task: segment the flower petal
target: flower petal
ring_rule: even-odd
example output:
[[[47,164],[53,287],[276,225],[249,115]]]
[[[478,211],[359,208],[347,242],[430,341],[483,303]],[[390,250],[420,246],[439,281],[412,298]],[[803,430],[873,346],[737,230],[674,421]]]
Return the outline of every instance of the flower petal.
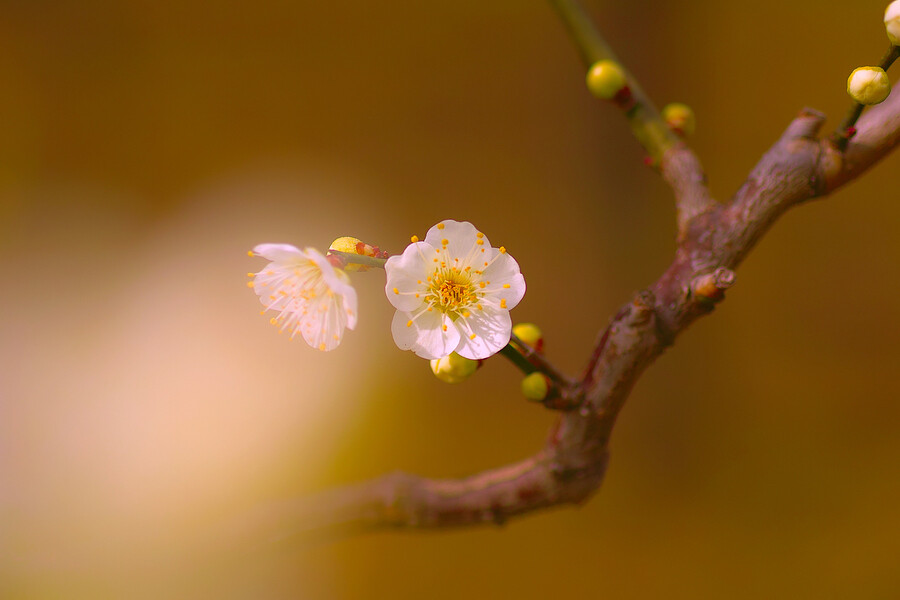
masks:
[[[392,324],[392,333],[395,342],[400,349],[414,351],[416,355],[426,359],[437,359],[449,355],[459,343],[460,334],[447,317],[435,310],[424,312],[414,319],[411,313],[400,311],[395,312]],[[448,330],[442,329],[445,324]]]
[[[349,282],[349,279],[345,273],[334,268],[327,258],[314,248],[308,247],[304,251],[311,261],[320,269],[322,277],[326,285],[337,295],[341,297],[342,302],[337,302],[334,308],[345,315],[347,319],[346,326],[354,330],[357,320],[357,295],[355,290]],[[344,332],[342,326],[340,334]]]
[[[484,359],[496,353],[509,343],[511,331],[511,319],[507,310],[493,310],[486,307],[483,311],[474,311],[469,317],[457,319],[454,324],[460,332],[459,345],[454,349],[459,355],[473,360]]]
[[[386,278],[385,292],[388,299],[395,308],[402,311],[413,311],[422,306],[427,277],[427,268],[425,256],[431,257],[434,253],[435,248],[425,242],[418,242],[409,244],[402,254],[390,257],[385,264]],[[416,293],[420,294],[419,298],[414,297]]]
[[[507,253],[500,253],[496,258],[483,272],[482,279],[491,282],[488,294],[498,299],[506,299],[505,308],[512,309],[519,303],[525,294],[526,288],[524,277],[521,275],[518,263]]]
[[[298,258],[307,259],[306,255],[295,246],[288,244],[259,244],[253,248],[253,252],[271,261],[284,262],[289,262],[292,264]]]
[[[426,235],[425,242],[437,249],[444,247],[443,241],[447,240],[446,249],[451,259],[458,258],[462,261],[470,254],[478,239],[482,240],[482,247],[491,247],[488,240],[482,233],[482,237],[478,238],[479,231],[469,221],[460,222],[452,220],[445,220],[430,228]]]

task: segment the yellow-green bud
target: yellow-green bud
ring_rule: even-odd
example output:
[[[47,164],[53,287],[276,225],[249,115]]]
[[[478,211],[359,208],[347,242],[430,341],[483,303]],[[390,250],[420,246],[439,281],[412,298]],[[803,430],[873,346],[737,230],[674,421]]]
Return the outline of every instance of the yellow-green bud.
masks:
[[[670,103],[663,108],[662,115],[664,120],[671,129],[680,135],[685,136],[693,134],[695,127],[695,116],[693,110],[688,106],[682,103]]]
[[[329,248],[329,250],[372,257],[376,256],[377,249],[369,245],[354,237],[345,236],[335,239]],[[365,271],[370,268],[367,266],[352,263],[344,265],[344,270],[349,271]]]
[[[529,400],[537,402],[543,401],[547,396],[549,389],[549,381],[545,375],[539,372],[535,372],[526,376],[521,383],[521,390],[524,396]]]
[[[537,352],[541,352],[543,348],[543,339],[541,330],[535,324],[529,323],[518,323],[512,329],[512,333],[520,339],[524,343],[530,346]]]
[[[893,45],[900,46],[900,0],[895,0],[888,5],[885,11],[884,20],[887,35],[890,41]]]
[[[586,76],[586,83],[588,88],[595,97],[608,100],[613,98],[626,86],[627,82],[625,74],[621,67],[615,62],[611,60],[602,60],[593,64],[590,68]]]
[[[891,88],[890,81],[884,70],[879,67],[859,67],[852,72],[848,79],[847,86],[848,94],[858,103],[868,105],[878,104],[886,99],[890,93]]]
[[[479,368],[479,361],[469,359],[461,356],[454,352],[447,356],[439,359],[434,359],[430,361],[431,369],[437,378],[447,383],[459,383],[465,380],[473,374]]]

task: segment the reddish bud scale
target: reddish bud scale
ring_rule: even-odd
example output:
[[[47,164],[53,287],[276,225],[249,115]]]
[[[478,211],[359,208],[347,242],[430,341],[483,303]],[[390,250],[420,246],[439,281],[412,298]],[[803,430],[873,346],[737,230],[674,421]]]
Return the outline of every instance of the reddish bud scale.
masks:
[[[629,86],[625,85],[621,90],[620,89],[612,99],[612,102],[621,109],[626,112],[630,110],[635,106],[635,102]]]

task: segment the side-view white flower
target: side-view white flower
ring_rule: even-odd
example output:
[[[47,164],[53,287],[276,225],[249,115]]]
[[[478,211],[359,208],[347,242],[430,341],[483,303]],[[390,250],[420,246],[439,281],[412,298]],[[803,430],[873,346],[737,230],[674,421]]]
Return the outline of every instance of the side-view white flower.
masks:
[[[487,238],[470,223],[445,220],[431,228],[422,242],[415,238],[402,254],[389,258],[385,265],[387,280],[385,289],[388,299],[397,310],[393,318],[392,329],[394,340],[401,349],[410,349],[424,359],[438,359],[455,352],[466,358],[477,360],[493,355],[509,343],[511,328],[509,312],[524,296],[526,285],[517,263],[503,248],[492,248]]]
[[[261,314],[270,309],[278,313],[269,320],[282,331],[290,331],[291,340],[299,333],[311,347],[324,351],[331,350],[338,346],[346,328],[354,329],[357,321],[357,297],[355,289],[349,284],[349,278],[345,272],[332,266],[326,257],[313,248],[302,250],[287,244],[262,244],[256,246],[250,254],[262,256],[270,261],[259,273],[251,274],[254,278],[247,284],[254,289],[265,308]]]

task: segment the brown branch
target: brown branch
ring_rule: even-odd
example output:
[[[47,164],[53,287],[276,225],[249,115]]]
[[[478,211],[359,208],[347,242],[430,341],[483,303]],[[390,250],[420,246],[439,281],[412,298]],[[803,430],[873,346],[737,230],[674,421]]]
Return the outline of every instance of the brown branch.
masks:
[[[887,101],[867,112],[859,122],[858,132],[843,154],[827,139],[817,138],[825,115],[805,108],[764,155],[728,205],[718,205],[705,200],[698,162],[685,148],[673,147],[663,162],[663,171],[685,203],[675,259],[659,280],[622,307],[599,336],[578,389],[583,402],[578,409],[563,413],[542,450],[521,462],[460,480],[434,480],[398,473],[263,511],[255,537],[329,531],[350,532],[380,528],[411,529],[501,523],[513,517],[552,506],[584,502],[600,487],[606,468],[610,436],[617,417],[639,375],[695,320],[711,311],[734,281],[734,270],[781,213],[803,201],[825,195],[857,177],[900,143],[900,93],[894,93]]]

